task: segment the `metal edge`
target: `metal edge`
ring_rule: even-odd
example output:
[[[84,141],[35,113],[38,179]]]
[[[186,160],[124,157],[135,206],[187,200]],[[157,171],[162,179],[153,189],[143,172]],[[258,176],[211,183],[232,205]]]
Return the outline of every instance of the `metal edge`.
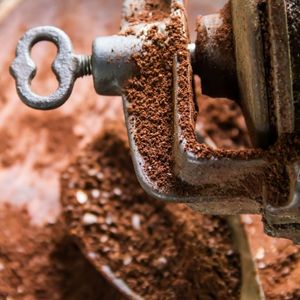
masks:
[[[270,124],[269,108],[266,87],[263,49],[261,29],[258,8],[257,9],[258,2],[255,0],[231,0],[232,13],[232,17],[235,45],[236,63],[241,100],[242,105],[250,133],[255,146],[265,147],[269,146]]]

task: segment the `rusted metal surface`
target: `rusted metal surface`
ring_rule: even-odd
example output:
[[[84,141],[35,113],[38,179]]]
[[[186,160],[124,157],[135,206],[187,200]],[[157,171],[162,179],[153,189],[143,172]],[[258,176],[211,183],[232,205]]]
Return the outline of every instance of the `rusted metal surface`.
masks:
[[[285,133],[293,133],[295,128],[294,106],[293,99],[292,79],[291,60],[288,32],[287,16],[286,1],[280,0],[280,1],[268,0],[269,34],[271,68],[272,72],[271,87],[273,102],[275,109],[276,126],[278,137]]]
[[[267,222],[265,224],[265,231],[269,234],[274,237],[284,237],[293,240],[295,243],[300,244],[300,223],[299,219],[300,201],[300,166],[298,161],[289,166],[289,176],[290,184],[289,199],[288,203],[284,206],[278,207],[274,207],[268,204],[266,208],[266,213],[265,217]]]
[[[91,60],[94,86],[97,93],[103,95],[122,95],[122,92],[128,81],[133,75],[137,73],[137,69],[133,60],[132,57],[141,50],[142,41],[138,38],[134,36],[128,36],[114,35],[107,37],[99,37],[93,42],[92,61]]]
[[[235,49],[237,72],[240,89],[241,103],[246,116],[247,124],[253,138],[254,146],[268,146],[270,133],[270,120],[267,95],[265,80],[265,74],[264,61],[261,30],[259,19],[259,13],[256,1],[246,1],[232,0],[232,16],[235,45]]]
[[[300,9],[299,11],[300,4],[300,0],[287,0],[287,20],[289,40],[290,55],[291,59],[291,63],[293,82],[293,88],[294,110],[294,114],[295,130],[300,133],[300,49]]]
[[[180,63],[175,60],[173,73],[174,117],[174,143],[173,148],[175,160],[174,165],[175,174],[185,182],[193,186],[203,187],[197,201],[192,200],[197,195],[192,193],[187,197],[187,201],[192,203],[193,207],[200,211],[213,214],[215,210],[219,210],[224,214],[254,213],[258,213],[260,209],[260,204],[254,199],[259,199],[261,195],[260,192],[262,188],[253,184],[249,193],[253,198],[242,196],[246,185],[243,184],[244,178],[254,174],[259,177],[265,164],[264,160],[256,159],[244,161],[239,159],[230,159],[225,156],[222,158],[217,158],[217,151],[215,154],[215,159],[200,158],[197,154],[197,140],[195,135],[193,138],[194,149],[186,149],[186,143],[191,142],[191,138],[185,135],[179,121],[182,116],[179,110],[179,102],[184,100],[178,94],[178,70]],[[188,126],[192,126],[193,122],[192,117],[193,113],[192,108],[192,99],[185,99],[190,110],[189,114],[191,118]],[[223,195],[218,195],[218,185],[222,185]],[[191,89],[192,83],[188,81],[185,89]],[[213,184],[215,191],[212,196],[210,189]],[[226,192],[227,189],[232,191]]]
[[[212,14],[214,15],[200,16],[197,19],[197,26],[196,55],[195,61],[193,63],[193,71],[201,77],[202,90],[204,94],[215,98],[224,97],[238,101],[239,99],[239,91],[237,78],[235,57],[233,41],[233,33],[228,27],[228,36],[219,37],[224,34],[223,27],[227,25],[224,22],[224,17],[220,14]]]

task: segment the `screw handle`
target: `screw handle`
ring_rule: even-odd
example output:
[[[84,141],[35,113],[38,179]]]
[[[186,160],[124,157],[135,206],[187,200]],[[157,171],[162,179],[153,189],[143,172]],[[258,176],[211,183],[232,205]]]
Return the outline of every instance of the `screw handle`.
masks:
[[[16,56],[10,68],[10,71],[16,82],[17,91],[22,101],[27,105],[33,108],[43,110],[47,110],[56,108],[62,105],[69,97],[72,91],[76,78],[83,75],[82,68],[84,68],[83,63],[85,56],[79,55],[74,55],[72,52],[72,45],[68,36],[58,28],[50,26],[34,27],[27,31],[21,39],[19,40],[16,51]],[[58,53],[52,65],[52,69],[59,83],[59,87],[51,94],[47,96],[40,96],[31,91],[31,82],[36,74],[36,66],[30,55],[31,50],[34,45],[41,41],[47,41],[52,42],[58,47]]]

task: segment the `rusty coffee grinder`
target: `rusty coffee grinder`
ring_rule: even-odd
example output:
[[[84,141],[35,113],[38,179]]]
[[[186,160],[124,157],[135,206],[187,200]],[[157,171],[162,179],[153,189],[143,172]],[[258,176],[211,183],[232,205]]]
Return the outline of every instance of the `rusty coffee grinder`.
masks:
[[[49,26],[30,29],[19,41],[15,59],[11,66],[11,72],[15,79],[17,91],[22,101],[32,108],[45,110],[57,108],[69,98],[76,78],[86,75],[92,75],[96,92],[102,95],[122,95],[133,162],[138,179],[147,193],[156,198],[167,201],[185,202],[194,209],[206,214],[262,214],[266,232],[272,236],[289,238],[300,244],[300,144],[299,140],[300,126],[300,0],[233,0],[218,14],[198,18],[198,37],[195,43],[189,43],[184,0],[164,0],[158,1],[124,0],[121,30],[119,34],[107,37],[98,37],[93,43],[91,56],[73,54],[70,40],[61,30]],[[142,51],[144,44],[150,42],[145,37],[153,25],[159,28],[160,33],[168,36],[167,26],[175,16],[180,21],[177,26],[182,38],[182,47],[188,50],[187,65],[177,59],[177,52],[173,58],[173,96],[169,104],[173,111],[172,155],[172,171],[168,176],[170,183],[160,187],[149,175],[149,168],[145,168],[143,156],[136,144],[137,137],[136,122],[128,113],[130,105],[126,95],[126,87],[129,80],[139,72],[133,56]],[[193,87],[193,72],[201,77],[203,93],[213,97],[227,97],[241,105],[255,150],[225,151],[209,148],[209,156],[203,155],[203,140],[198,136],[187,132],[195,133]],[[36,67],[30,56],[31,48],[40,41],[51,41],[58,47],[58,53],[52,67],[59,82],[59,88],[50,96],[39,96],[31,91],[30,84],[36,73]],[[143,17],[147,7],[151,11],[152,7],[164,10],[164,18],[150,21]],[[284,193],[276,178],[284,178]],[[278,149],[286,149],[284,157],[275,154]],[[187,116],[190,121],[183,126],[181,120]],[[179,77],[185,74],[185,80],[179,83]]]

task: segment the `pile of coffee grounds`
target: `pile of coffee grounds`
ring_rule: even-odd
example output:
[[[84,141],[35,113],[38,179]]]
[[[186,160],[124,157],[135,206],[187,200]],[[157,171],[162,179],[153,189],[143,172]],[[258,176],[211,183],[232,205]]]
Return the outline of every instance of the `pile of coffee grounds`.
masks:
[[[72,300],[81,299],[123,299],[115,291],[83,256],[74,241],[64,235],[65,228],[60,223],[41,227],[33,226],[26,212],[7,207],[0,207],[0,299],[68,299]],[[5,74],[1,77],[2,88],[0,92],[1,111],[6,118],[0,133],[1,168],[18,164],[27,165],[26,156],[30,159],[34,155],[27,150],[45,145],[47,155],[38,155],[39,159],[33,162],[38,169],[60,171],[63,158],[64,164],[80,147],[72,133],[72,127],[87,123],[92,125],[79,130],[73,130],[86,137],[94,129],[97,122],[103,122],[106,111],[119,117],[118,111],[111,109],[115,105],[103,99],[94,104],[94,93],[87,82],[78,82],[72,105],[63,107],[60,111],[41,113],[29,110],[23,106],[12,92],[15,88],[10,77]],[[197,286],[199,280],[203,299],[226,299],[237,298],[241,277],[237,256],[233,249],[227,224],[222,218],[203,217],[188,210],[182,205],[162,205],[162,214],[168,224],[176,217],[173,235],[170,227],[169,231],[178,245],[183,248],[182,236],[187,237],[187,248],[192,247],[191,256],[187,250],[183,251],[185,257],[178,261],[185,267],[187,258],[193,258],[195,265],[190,267],[192,271],[188,275],[183,267],[187,279],[197,275],[195,280],[186,280]],[[54,23],[68,32],[75,43],[75,48],[81,52],[88,51],[92,36],[98,34],[100,27],[103,34],[113,34],[116,30],[107,19],[116,19],[119,10],[115,9],[116,4],[109,1],[87,1],[74,7],[74,1],[44,1],[37,3],[23,1],[20,9],[1,26],[5,40],[3,53],[13,53],[16,41],[26,28],[46,23]],[[299,299],[298,286],[290,286],[291,272],[297,280],[298,258],[296,254],[295,259],[287,259],[290,273],[282,267],[276,269],[276,256],[269,269],[275,272],[266,273],[263,278],[268,297],[275,299]],[[138,186],[127,184],[128,188],[133,188],[134,193],[128,190],[128,194],[137,199],[141,199],[137,194],[140,190],[143,199],[148,199]],[[186,218],[190,218],[196,225],[200,222],[204,229],[185,232],[193,227]],[[107,14],[107,5],[101,18],[99,18],[99,7],[108,4],[114,8]],[[255,240],[260,242],[265,236],[262,230],[255,233]],[[43,207],[54,203],[44,198],[38,198]],[[50,195],[55,189],[47,182],[43,186]],[[8,69],[8,65],[12,58],[4,54],[5,63],[3,69]],[[130,220],[137,226],[139,218],[136,216]],[[156,245],[151,253],[158,253],[160,248]],[[269,278],[276,278],[272,284],[266,283]],[[74,112],[70,110],[74,103],[78,105]],[[280,253],[291,251],[278,247]],[[286,266],[284,259],[280,259],[280,266]],[[160,204],[151,198],[151,203],[155,202],[154,207]],[[90,232],[94,229],[84,227],[85,231]],[[88,195],[88,182],[84,190]],[[202,256],[209,258],[204,264]],[[81,201],[86,197],[79,193]],[[158,264],[164,264],[165,260],[161,259]],[[15,202],[17,198],[5,199]],[[193,239],[199,235],[200,242]],[[280,293],[275,292],[276,287],[280,288]],[[135,178],[132,172],[128,179]],[[157,278],[158,284],[165,281]],[[200,249],[196,254],[194,246]],[[203,264],[199,268],[197,260]],[[114,194],[118,195],[119,191],[115,189]],[[193,273],[194,268],[201,270]],[[71,113],[74,119],[68,119]],[[181,225],[185,231],[179,231]],[[28,205],[32,198],[27,198]],[[91,215],[84,220],[91,220]],[[77,218],[81,219],[79,210]],[[173,281],[170,285],[179,284]],[[233,290],[231,298],[229,290]],[[129,257],[124,262],[129,263]],[[150,205],[144,208],[149,209]],[[159,221],[164,224],[164,220]]]
[[[90,82],[81,80],[77,82],[70,103],[54,112],[39,112],[28,109],[17,98],[13,81],[6,71],[1,78],[2,88],[0,92],[1,111],[4,117],[1,132],[1,166],[12,166],[33,164],[39,171],[36,181],[30,187],[35,190],[40,187],[51,196],[55,191],[55,197],[34,197],[24,195],[29,186],[19,181],[10,182],[2,181],[11,191],[14,183],[23,193],[26,203],[30,207],[32,199],[37,199],[43,210],[47,205],[53,207],[57,199],[56,195],[57,187],[51,185],[42,175],[48,171],[55,171],[53,177],[57,176],[61,169],[80,147],[82,139],[88,139],[102,122],[107,122],[107,115],[113,115],[121,119],[119,104],[115,104],[115,99],[108,102],[105,98],[96,99]],[[64,235],[64,227],[58,224],[39,227],[33,226],[26,212],[8,208],[0,208],[0,262],[0,299],[71,299],[122,299],[93,267],[83,257],[77,246]],[[119,10],[116,3],[121,5],[121,1],[75,1],[44,0],[39,2],[23,1],[19,8],[0,26],[5,40],[2,60],[7,60],[1,66],[6,70],[13,57],[16,41],[27,28],[44,24],[52,24],[61,28],[69,34],[78,53],[89,51],[92,38],[98,34],[113,34],[117,31]],[[215,295],[219,292],[226,293],[227,286],[234,290],[239,284],[234,285],[234,280],[239,281],[240,275],[230,277],[221,284],[222,278],[214,270],[219,270],[219,260],[215,259],[213,268],[207,276],[219,276],[217,287],[211,288],[208,280],[206,289]],[[215,234],[209,223],[206,227],[212,235],[216,234],[216,244],[220,234],[227,236],[227,224],[224,225],[226,232],[217,227]],[[234,266],[232,258],[228,264],[231,273],[239,272],[239,268]],[[223,249],[225,254],[228,248],[222,244],[217,252]],[[16,202],[18,197],[10,197],[7,201]],[[27,172],[27,178],[34,178],[32,172]],[[214,254],[214,246],[207,250]],[[0,170],[9,174],[9,168]],[[36,215],[41,214],[40,209],[36,209]],[[219,224],[219,221],[210,221],[214,224]],[[34,150],[42,148],[41,152]],[[45,183],[41,185],[41,178]],[[44,81],[37,84],[43,85]],[[203,219],[207,222],[211,219]]]
[[[199,108],[199,112],[197,118],[196,129],[204,139],[211,139],[216,146],[220,149],[242,149],[251,147],[251,143],[244,117],[240,108],[236,103],[227,99],[214,99],[206,96],[201,93],[200,83],[197,77],[195,80],[195,89],[197,104]]]
[[[147,172],[150,179],[155,181],[160,186],[165,186],[168,180],[164,180],[167,174],[172,174],[171,156],[172,152],[172,107],[170,104],[172,97],[172,60],[167,50],[169,46],[166,42],[165,37],[159,33],[157,26],[154,26],[149,30],[147,38],[153,43],[150,45],[144,45],[142,54],[137,55],[135,59],[140,71],[140,76],[131,80],[126,90],[129,104],[128,112],[131,118],[131,122],[135,124],[135,141],[140,154],[143,158],[144,167]]]
[[[132,5],[136,5],[136,7],[135,8],[131,7],[130,9],[131,15],[126,15],[125,18],[126,21],[132,24],[138,24],[142,22],[148,22],[159,21],[163,19],[168,17],[170,13],[170,6],[168,2],[169,1],[153,0],[145,0],[141,3],[131,4]]]
[[[2,205],[0,211],[0,299],[30,300],[31,299],[71,300],[122,299],[115,289],[113,289],[83,256],[76,245],[65,234],[64,226],[60,223],[48,225],[43,227],[37,227],[31,224],[30,218],[26,211],[24,210]]]
[[[276,250],[276,255],[268,255],[268,257],[258,260],[258,266],[260,269],[260,275],[264,286],[267,299],[274,300],[280,299],[289,300],[300,299],[300,286],[299,288],[300,280],[300,270],[300,248],[295,246],[291,244],[286,243],[285,247],[281,249],[280,244]],[[264,251],[270,250],[271,248],[266,247]],[[280,252],[277,250],[282,250]]]
[[[32,130],[36,132],[40,131],[44,133],[46,142],[45,141],[44,150],[45,154],[43,158],[35,164],[34,168],[43,168],[47,167],[52,160],[60,162],[64,160],[66,154],[71,154],[75,152],[76,146],[77,148],[80,140],[79,136],[74,133],[74,128],[76,123],[76,119],[72,116],[68,116],[60,113],[57,111],[50,111],[46,113],[44,118],[34,115],[25,115],[20,117],[19,119],[21,130]],[[51,160],[46,156],[51,154]]]
[[[11,153],[13,149],[13,144],[11,140],[11,135],[9,131],[7,130],[1,130],[0,133],[0,141],[1,139],[0,148],[0,153],[2,154],[0,158],[0,167],[6,167],[10,166],[17,157],[14,153],[13,156]]]
[[[272,238],[264,234],[260,216],[254,216],[244,215],[242,218],[247,234],[251,248],[251,252],[259,273],[259,277],[265,294],[266,299],[275,300],[283,299],[286,300],[291,300],[300,299],[300,246],[296,246],[289,240],[284,239]]]
[[[149,198],[141,188],[138,183],[133,170],[127,139],[121,126],[106,130],[89,148],[84,151],[66,171],[62,176],[62,201],[65,219],[70,234],[75,237],[81,249],[97,268],[100,272],[109,269],[135,293],[147,299],[239,299],[241,280],[241,274],[239,258],[232,241],[231,230],[223,217],[204,216],[193,211],[182,204],[169,204]]]

